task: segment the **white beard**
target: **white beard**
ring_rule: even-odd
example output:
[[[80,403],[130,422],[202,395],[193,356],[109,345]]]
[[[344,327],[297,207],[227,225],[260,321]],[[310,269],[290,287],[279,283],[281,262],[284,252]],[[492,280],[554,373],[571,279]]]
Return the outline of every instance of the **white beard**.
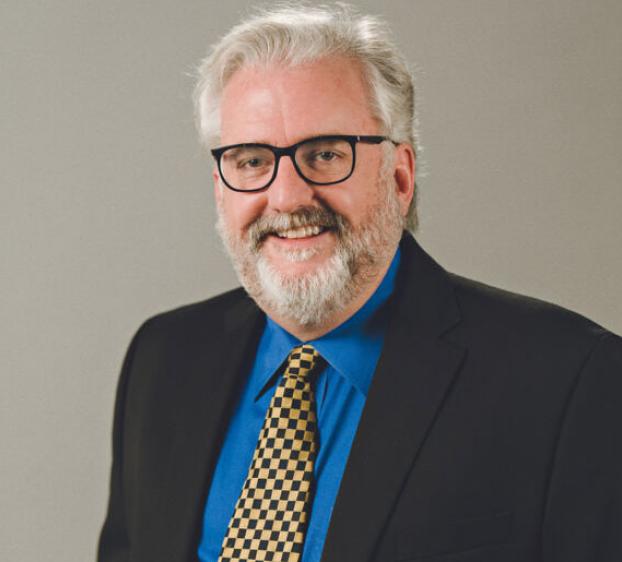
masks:
[[[352,290],[350,282],[352,278],[347,254],[339,247],[327,262],[306,275],[289,276],[280,272],[262,254],[257,261],[257,276],[262,289],[261,299],[279,316],[288,318],[303,326],[309,327],[321,324],[331,313],[342,309],[350,302]],[[293,262],[305,261],[309,253],[304,250],[296,255],[290,252],[288,258]]]
[[[325,263],[303,275],[291,275],[277,270],[261,250],[260,235],[256,232],[243,238],[235,235],[227,225],[222,208],[218,208],[217,230],[231,258],[239,278],[246,290],[262,309],[278,317],[285,318],[305,328],[321,326],[327,319],[346,308],[367,286],[392,257],[401,236],[404,222],[392,177],[385,173],[378,182],[378,196],[369,209],[362,226],[355,230],[344,218],[327,209],[321,211],[331,213],[338,226],[333,233],[337,238],[337,245],[333,254]],[[264,225],[258,228],[259,233],[268,223],[294,227],[306,224],[303,211],[267,217]],[[318,253],[312,248],[282,253],[290,262],[304,262]]]

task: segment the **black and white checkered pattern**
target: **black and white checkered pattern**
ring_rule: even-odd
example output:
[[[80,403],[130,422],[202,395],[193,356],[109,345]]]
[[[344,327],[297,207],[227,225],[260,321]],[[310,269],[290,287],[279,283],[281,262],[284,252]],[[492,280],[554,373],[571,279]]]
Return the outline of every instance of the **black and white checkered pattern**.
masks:
[[[218,562],[298,562],[301,557],[310,502],[314,462],[317,448],[315,400],[310,381],[310,373],[319,362],[319,354],[312,346],[305,344],[293,349],[289,356],[287,366],[269,406],[245,483],[226,532]]]

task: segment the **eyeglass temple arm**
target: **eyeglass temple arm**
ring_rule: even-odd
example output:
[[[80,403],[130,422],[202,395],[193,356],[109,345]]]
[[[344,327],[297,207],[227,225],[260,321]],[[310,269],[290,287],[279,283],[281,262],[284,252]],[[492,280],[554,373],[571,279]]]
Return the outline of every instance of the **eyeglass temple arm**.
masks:
[[[355,137],[357,142],[372,144],[379,144],[385,141],[389,141],[397,147],[400,143],[395,141],[390,138],[386,136],[363,135],[359,135]]]

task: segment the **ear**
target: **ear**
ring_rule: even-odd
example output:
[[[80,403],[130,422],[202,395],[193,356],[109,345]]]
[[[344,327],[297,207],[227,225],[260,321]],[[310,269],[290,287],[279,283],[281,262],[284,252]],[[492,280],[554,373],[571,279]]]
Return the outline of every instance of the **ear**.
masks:
[[[416,159],[414,151],[411,145],[406,143],[397,145],[396,150],[394,168],[395,188],[400,204],[402,216],[406,215],[414,194]]]

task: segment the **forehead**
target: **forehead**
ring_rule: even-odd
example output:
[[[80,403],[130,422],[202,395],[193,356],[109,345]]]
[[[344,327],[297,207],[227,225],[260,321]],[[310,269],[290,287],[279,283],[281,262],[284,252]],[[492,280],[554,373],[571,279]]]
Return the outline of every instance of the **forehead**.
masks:
[[[337,57],[291,67],[280,65],[245,67],[235,73],[224,88],[221,103],[221,138],[223,145],[241,142],[266,142],[278,145],[291,144],[310,136],[333,133],[352,134],[374,134],[378,132],[378,125],[372,114],[367,87],[359,64],[348,59]]]

